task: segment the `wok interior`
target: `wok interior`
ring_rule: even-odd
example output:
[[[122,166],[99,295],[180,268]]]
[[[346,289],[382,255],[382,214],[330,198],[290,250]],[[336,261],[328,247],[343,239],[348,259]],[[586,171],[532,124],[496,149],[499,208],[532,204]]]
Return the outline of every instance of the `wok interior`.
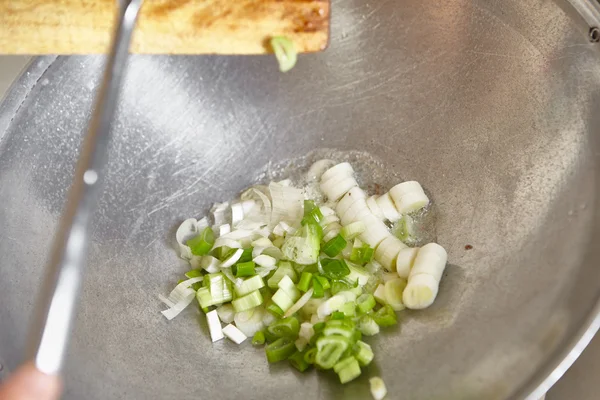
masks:
[[[67,398],[253,398],[367,398],[367,376],[382,375],[395,399],[506,398],[528,384],[537,372],[549,367],[583,324],[599,294],[600,276],[596,265],[598,232],[596,137],[599,77],[597,55],[576,23],[561,8],[549,2],[451,0],[440,4],[419,1],[368,2],[334,1],[331,46],[325,53],[301,56],[298,66],[288,74],[278,74],[274,60],[266,57],[132,57],[112,143],[106,187],[97,215],[78,319],[67,369]],[[358,381],[341,387],[329,374],[297,374],[285,365],[268,365],[261,350],[228,342],[210,343],[206,326],[194,306],[169,323],[161,315],[157,293],[166,293],[186,269],[173,250],[174,227],[186,217],[203,215],[213,202],[229,199],[253,182],[266,165],[297,159],[319,148],[366,151],[382,162],[390,173],[378,183],[388,186],[405,178],[421,181],[435,204],[437,241],[448,249],[450,262],[434,307],[420,313],[404,312],[402,325],[371,341],[377,360]],[[0,282],[0,360],[12,369],[20,360],[36,285],[40,283],[46,255],[64,200],[103,60],[97,57],[38,59],[23,78],[3,110],[0,167],[0,223],[2,227]]]

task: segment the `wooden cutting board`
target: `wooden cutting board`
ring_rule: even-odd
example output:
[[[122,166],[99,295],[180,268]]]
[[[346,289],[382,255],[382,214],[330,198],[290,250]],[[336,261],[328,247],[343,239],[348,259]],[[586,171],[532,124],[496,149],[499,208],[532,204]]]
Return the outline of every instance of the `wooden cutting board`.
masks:
[[[151,54],[259,54],[271,52],[268,41],[272,36],[283,35],[291,38],[299,52],[311,52],[323,50],[327,45],[329,34],[330,0],[144,0],[132,44],[132,52]],[[117,0],[0,0],[0,54],[84,54],[105,53],[108,48],[116,11]]]

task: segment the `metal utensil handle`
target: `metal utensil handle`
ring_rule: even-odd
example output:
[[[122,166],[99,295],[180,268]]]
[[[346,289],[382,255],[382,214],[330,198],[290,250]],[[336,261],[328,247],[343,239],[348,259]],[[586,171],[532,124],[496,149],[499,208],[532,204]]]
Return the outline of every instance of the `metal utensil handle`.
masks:
[[[102,178],[113,120],[119,96],[131,39],[142,0],[122,0],[110,50],[105,68],[102,82],[97,94],[94,111],[84,140],[72,185],[52,250],[46,277],[40,295],[33,323],[27,358],[32,359],[39,370],[48,374],[58,374],[62,368],[76,310],[75,304],[77,300],[85,264],[88,239],[88,226],[99,196]]]

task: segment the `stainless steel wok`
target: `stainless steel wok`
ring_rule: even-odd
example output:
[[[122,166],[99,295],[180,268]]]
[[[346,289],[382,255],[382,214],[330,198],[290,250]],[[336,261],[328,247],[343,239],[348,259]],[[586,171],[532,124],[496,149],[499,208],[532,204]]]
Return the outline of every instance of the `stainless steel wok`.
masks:
[[[212,202],[229,198],[246,186],[269,164],[300,157],[320,147],[367,151],[390,168],[389,178],[377,183],[387,185],[400,178],[421,180],[436,204],[436,240],[448,249],[450,262],[436,305],[422,313],[405,313],[402,327],[372,341],[377,361],[364,376],[382,375],[393,399],[492,399],[536,397],[544,392],[576,358],[600,325],[600,204],[599,200],[600,56],[593,27],[596,15],[593,1],[505,0],[450,0],[445,2],[344,0],[334,2],[331,46],[325,53],[302,56],[296,69],[280,75],[274,60],[268,57],[132,57],[117,120],[104,192],[93,230],[88,269],[66,373],[66,399],[265,399],[368,398],[366,378],[342,387],[328,374],[297,374],[284,365],[268,366],[261,350],[224,341],[212,345],[197,311],[191,309],[170,323],[163,319],[157,293],[165,293],[185,269],[172,247],[175,225],[184,218],[205,213]],[[61,212],[103,61],[100,57],[36,58],[0,107],[0,363],[12,370],[22,358],[29,319],[56,223]]]

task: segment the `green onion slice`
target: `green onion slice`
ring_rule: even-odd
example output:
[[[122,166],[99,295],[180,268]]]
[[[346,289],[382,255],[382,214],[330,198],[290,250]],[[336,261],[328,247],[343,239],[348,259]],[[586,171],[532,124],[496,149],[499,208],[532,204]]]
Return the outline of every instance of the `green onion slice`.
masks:
[[[321,249],[324,253],[330,257],[334,257],[338,255],[346,246],[347,242],[341,234],[339,234],[333,238],[323,245],[322,249]]]
[[[191,239],[186,242],[187,246],[189,246],[193,255],[200,256],[208,254],[212,248],[215,242],[214,232],[210,227],[206,227],[199,235]]]
[[[344,260],[324,258],[320,260],[324,275],[331,279],[335,280],[339,280],[350,274],[350,270]]]
[[[254,335],[252,339],[252,344],[258,346],[258,345],[262,345],[264,344],[266,340],[265,335],[263,331],[257,331]]]
[[[241,262],[240,263],[239,260],[237,264],[233,265],[232,270],[233,274],[237,277],[245,277],[255,275],[255,264],[253,261]]]
[[[268,362],[273,363],[278,362],[284,360],[288,358],[296,352],[296,348],[295,346],[294,339],[289,337],[282,337],[269,344],[265,348],[265,350]]]
[[[291,365],[299,371],[302,372],[306,371],[310,366],[310,364],[304,360],[305,354],[306,353],[297,351],[291,356],[288,359]]]
[[[298,320],[294,317],[289,317],[273,322],[267,329],[270,333],[278,337],[291,337],[296,338],[298,335],[300,329],[300,325]]]

